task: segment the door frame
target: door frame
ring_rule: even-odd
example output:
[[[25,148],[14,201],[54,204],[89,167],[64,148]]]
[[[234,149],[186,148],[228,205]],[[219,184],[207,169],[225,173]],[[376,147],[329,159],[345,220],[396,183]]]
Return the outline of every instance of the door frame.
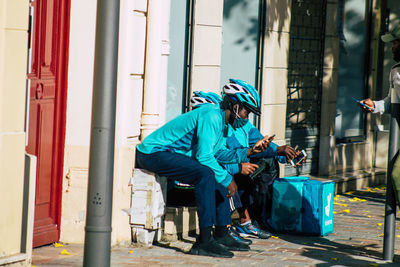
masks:
[[[57,242],[60,237],[60,233],[62,198],[63,171],[65,142],[66,122],[67,88],[68,84],[68,69],[69,47],[70,13],[71,0],[46,0],[58,2],[58,8],[53,10],[54,16],[57,16],[57,36],[51,38],[58,38],[59,42],[57,44],[55,54],[56,61],[55,82],[56,90],[55,94],[54,121],[53,135],[54,141],[53,145],[54,165],[54,174],[50,177],[54,183],[54,192],[50,201],[54,204],[56,225],[57,229]],[[28,41],[30,44],[37,29],[32,28],[36,26],[31,18],[30,32]],[[44,245],[43,240],[38,240],[33,238],[33,247]],[[28,93],[27,105],[29,105],[30,83],[28,81],[27,95]],[[28,63],[30,67],[32,63],[32,58],[28,54]],[[36,170],[35,183],[37,182],[38,169]],[[30,136],[29,128],[27,125],[27,135]],[[28,116],[30,116],[29,108],[27,108]],[[38,13],[35,9],[34,16]],[[35,47],[35,49],[40,50],[40,47]],[[34,53],[31,50],[29,54]],[[30,49],[34,48],[31,45]],[[36,5],[39,3],[36,1]]]
[[[52,177],[56,177],[57,181],[56,186],[56,197],[58,198],[53,201],[57,201],[57,221],[58,239],[60,239],[61,211],[62,205],[62,192],[63,174],[64,158],[65,144],[66,122],[67,93],[68,83],[68,70],[69,48],[70,17],[70,12],[71,0],[60,0],[60,21],[59,32],[60,40],[57,55],[58,55],[56,83],[57,88],[56,92],[55,121],[55,144],[54,148],[55,150],[54,154],[56,157],[55,161],[56,165],[56,174]]]

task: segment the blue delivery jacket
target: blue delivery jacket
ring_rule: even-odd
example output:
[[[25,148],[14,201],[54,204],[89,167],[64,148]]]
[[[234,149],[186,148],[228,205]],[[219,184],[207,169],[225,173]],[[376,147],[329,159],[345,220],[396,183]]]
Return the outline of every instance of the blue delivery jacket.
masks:
[[[232,151],[228,150],[225,144],[223,136],[224,129],[226,128],[224,111],[217,105],[205,105],[192,111],[183,114],[170,121],[147,137],[137,148],[141,153],[149,154],[161,151],[169,151],[188,155],[195,159],[201,164],[210,167],[214,172],[216,181],[226,187],[232,182],[232,176],[219,164],[233,164],[248,161],[247,154],[247,148],[238,148]]]
[[[234,130],[229,124],[226,136],[225,135],[226,140],[225,140],[227,148],[231,150],[247,148],[254,146],[255,143],[264,137],[256,127],[252,123],[248,122],[246,125],[241,128]],[[278,145],[272,142],[271,142],[269,147],[263,152],[250,156],[253,158],[258,158],[275,157],[278,161],[282,163],[286,163],[286,157],[277,155],[277,149]],[[240,172],[239,164],[227,164],[223,166],[232,176]],[[247,163],[248,161],[242,161]]]

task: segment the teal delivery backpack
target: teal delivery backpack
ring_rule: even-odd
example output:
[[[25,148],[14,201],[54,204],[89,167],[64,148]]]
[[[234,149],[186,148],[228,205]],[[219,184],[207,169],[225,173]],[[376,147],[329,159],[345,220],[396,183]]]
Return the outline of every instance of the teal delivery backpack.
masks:
[[[272,188],[272,201],[271,216],[268,220],[268,224],[274,232],[324,236],[333,232],[333,214],[334,182],[330,181],[324,182],[316,180],[311,180],[307,177],[301,176],[297,177],[289,177],[279,178],[274,181]]]
[[[317,235],[324,236],[333,232],[333,205],[335,185],[334,181],[324,182],[316,180],[309,180],[304,183],[303,192],[303,202],[302,204],[303,210],[302,233],[312,235]]]

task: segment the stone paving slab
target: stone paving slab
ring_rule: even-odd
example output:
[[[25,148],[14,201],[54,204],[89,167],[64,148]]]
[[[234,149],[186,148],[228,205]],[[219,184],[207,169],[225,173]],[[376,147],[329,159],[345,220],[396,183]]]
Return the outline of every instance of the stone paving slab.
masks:
[[[187,253],[194,241],[194,237],[174,242],[157,244],[150,247],[140,247],[134,244],[128,247],[113,247],[111,255],[111,266],[242,266],[272,266],[276,267],[287,266],[400,266],[400,221],[396,218],[396,229],[398,233],[395,243],[395,257],[392,263],[382,261],[384,216],[385,187],[368,188],[335,196],[334,205],[334,233],[324,237],[316,237],[293,235],[275,234],[273,238],[267,240],[253,239],[250,252],[235,252],[235,256],[231,259],[225,259],[191,255]],[[82,266],[83,258],[83,245],[65,243],[63,247],[47,246],[33,250],[33,266]]]

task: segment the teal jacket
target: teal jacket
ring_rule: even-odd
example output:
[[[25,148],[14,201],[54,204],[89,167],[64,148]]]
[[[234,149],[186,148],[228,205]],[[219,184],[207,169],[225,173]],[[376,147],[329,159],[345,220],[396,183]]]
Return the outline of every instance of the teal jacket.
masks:
[[[214,172],[216,181],[226,187],[232,182],[232,176],[219,164],[232,164],[247,161],[247,148],[241,148],[231,151],[226,148],[223,136],[224,129],[226,128],[224,111],[217,105],[204,105],[204,106],[183,114],[170,121],[147,137],[137,148],[141,152],[147,154],[163,151],[169,151],[189,155],[203,165],[210,167]]]

